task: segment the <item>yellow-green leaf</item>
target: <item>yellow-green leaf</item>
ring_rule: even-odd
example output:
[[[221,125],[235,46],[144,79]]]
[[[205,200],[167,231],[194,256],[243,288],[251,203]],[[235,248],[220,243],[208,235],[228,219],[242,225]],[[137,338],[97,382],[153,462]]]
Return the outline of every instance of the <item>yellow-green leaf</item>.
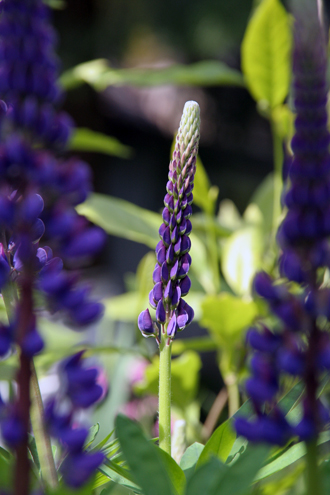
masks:
[[[279,0],[263,0],[254,13],[248,25],[242,45],[242,68],[248,88],[255,99],[265,107],[272,109],[283,102],[288,93],[290,81],[290,56],[292,40],[290,17]]]

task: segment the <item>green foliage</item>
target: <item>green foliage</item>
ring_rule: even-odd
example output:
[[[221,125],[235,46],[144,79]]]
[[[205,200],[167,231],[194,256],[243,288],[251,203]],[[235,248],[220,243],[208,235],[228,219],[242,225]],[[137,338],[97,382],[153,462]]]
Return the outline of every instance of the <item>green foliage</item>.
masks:
[[[254,301],[247,301],[223,291],[221,294],[213,296],[207,296],[202,303],[202,312],[201,325],[209,329],[213,338],[222,346],[229,348],[234,346],[242,338],[242,331],[251,324],[258,314],[258,308]]]
[[[146,439],[138,425],[124,416],[118,415],[116,421],[116,431],[120,444],[123,453],[134,477],[142,489],[145,495],[176,495],[177,493],[167,472],[157,448]]]
[[[184,473],[187,480],[191,477],[195,469],[198,460],[205,446],[197,442],[196,442],[189,446],[186,450],[183,455],[180,462],[180,466]]]
[[[60,79],[62,86],[67,90],[72,89],[84,83],[88,83],[98,91],[102,91],[109,86],[120,86],[124,85],[143,86],[152,86],[172,84],[186,86],[228,85],[235,86],[244,86],[243,78],[239,72],[218,61],[202,61],[187,66],[178,64],[162,69],[116,69],[109,67],[107,61],[103,59],[99,59],[81,64],[63,73]]]
[[[198,374],[201,367],[201,361],[199,356],[196,352],[190,351],[186,351],[177,358],[172,361],[172,402],[183,410],[195,399],[197,392],[199,378]],[[151,364],[146,368],[144,380],[143,382],[138,382],[135,386],[135,392],[139,394],[158,394],[159,358],[157,355],[153,359]]]
[[[263,0],[255,11],[248,25],[242,45],[242,68],[247,85],[252,95],[263,108],[272,110],[283,102],[288,93],[290,81],[290,55],[292,39],[290,18],[279,0]]]
[[[128,146],[124,145],[114,137],[108,136],[102,133],[93,131],[87,128],[76,128],[73,132],[68,145],[68,150],[78,151],[97,152],[122,158],[129,158],[132,154],[132,149]]]
[[[201,160],[198,155],[196,165],[196,172],[194,180],[194,203],[207,213],[212,214],[214,213],[215,203],[217,199],[219,192],[217,186],[211,186],[207,173],[203,165]]]
[[[233,428],[230,420],[227,420],[218,427],[209,439],[204,448],[198,460],[197,464],[197,468],[203,464],[208,461],[211,456],[215,456],[219,458],[222,462],[226,461],[236,439],[236,434],[233,430]]]

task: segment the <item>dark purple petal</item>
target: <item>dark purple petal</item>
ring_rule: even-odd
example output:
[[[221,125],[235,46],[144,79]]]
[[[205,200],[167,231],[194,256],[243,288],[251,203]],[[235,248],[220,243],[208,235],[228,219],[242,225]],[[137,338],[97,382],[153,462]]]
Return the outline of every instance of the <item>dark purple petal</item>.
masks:
[[[167,329],[167,335],[170,337],[174,337],[177,331],[177,327],[176,316],[174,312],[173,315],[170,320]]]
[[[157,305],[156,314],[156,319],[160,324],[164,324],[166,320],[166,315],[164,306],[162,300],[160,300]]]
[[[160,282],[156,284],[155,285],[153,289],[153,298],[156,304],[159,300],[162,299],[163,293],[163,287],[161,282]]]
[[[183,297],[188,294],[189,291],[191,287],[191,282],[189,277],[187,276],[181,280],[180,285],[181,292]]]
[[[139,316],[138,319],[138,326],[140,330],[143,334],[147,333],[148,334],[153,334],[154,332],[154,327],[152,319],[150,313],[148,309],[142,311]]]

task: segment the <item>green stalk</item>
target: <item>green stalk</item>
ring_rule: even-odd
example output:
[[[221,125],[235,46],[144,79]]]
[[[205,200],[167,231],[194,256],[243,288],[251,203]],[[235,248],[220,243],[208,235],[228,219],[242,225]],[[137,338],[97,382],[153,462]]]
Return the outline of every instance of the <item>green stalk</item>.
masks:
[[[306,443],[307,454],[306,457],[306,477],[307,485],[306,494],[321,495],[322,489],[321,491],[320,475],[317,461],[318,457],[317,452],[317,438]]]
[[[273,237],[275,237],[277,231],[279,218],[281,213],[281,199],[282,185],[283,187],[282,180],[283,155],[282,140],[278,134],[275,123],[271,119],[271,128],[273,143],[273,149],[274,171],[274,180],[273,203]]]
[[[56,488],[58,484],[58,480],[57,473],[49,436],[44,426],[44,410],[38,381],[33,360],[31,360],[31,399],[32,405],[30,413],[30,417],[33,431],[34,433],[39,460],[42,477],[46,484],[52,488]],[[17,301],[18,297],[16,288],[13,282],[8,282],[5,288],[2,289],[2,294],[8,319],[10,321],[13,315],[13,307],[14,301]]]
[[[229,417],[232,417],[240,407],[240,400],[238,384],[236,375],[233,373],[231,373],[224,377],[224,381],[227,389],[228,395],[228,401]]]
[[[170,455],[171,455],[171,342],[167,337],[167,329],[168,321],[162,328],[162,333],[160,345],[159,381],[159,447]]]

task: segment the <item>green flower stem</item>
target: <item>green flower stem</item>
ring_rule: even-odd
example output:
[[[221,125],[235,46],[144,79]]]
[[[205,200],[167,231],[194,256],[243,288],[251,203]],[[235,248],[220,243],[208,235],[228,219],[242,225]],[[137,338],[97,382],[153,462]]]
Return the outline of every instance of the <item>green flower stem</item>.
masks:
[[[229,417],[232,417],[240,407],[240,399],[237,379],[236,375],[234,373],[230,373],[224,377],[224,381],[227,389],[228,395],[228,399]]]
[[[40,465],[42,476],[45,483],[52,488],[56,488],[58,484],[58,480],[57,473],[49,436],[44,426],[44,410],[37,376],[33,360],[31,360],[31,373],[30,392],[32,407],[31,406],[30,416],[32,427],[34,433]],[[2,288],[2,294],[8,319],[10,321],[13,315],[14,302],[18,300],[16,286],[10,281],[3,290]]]
[[[274,176],[273,204],[273,237],[275,238],[276,233],[281,212],[281,201],[282,183],[282,179],[283,155],[282,140],[277,131],[275,123],[271,119],[271,128],[273,143]]]
[[[162,328],[162,333],[160,345],[159,381],[159,447],[170,455],[171,455],[171,345],[171,341],[168,343],[167,332],[167,322]]]
[[[306,443],[307,454],[306,459],[306,479],[307,483],[306,490],[306,494],[321,495],[321,488],[320,475],[317,461],[318,457],[317,452],[317,438],[311,441]]]

